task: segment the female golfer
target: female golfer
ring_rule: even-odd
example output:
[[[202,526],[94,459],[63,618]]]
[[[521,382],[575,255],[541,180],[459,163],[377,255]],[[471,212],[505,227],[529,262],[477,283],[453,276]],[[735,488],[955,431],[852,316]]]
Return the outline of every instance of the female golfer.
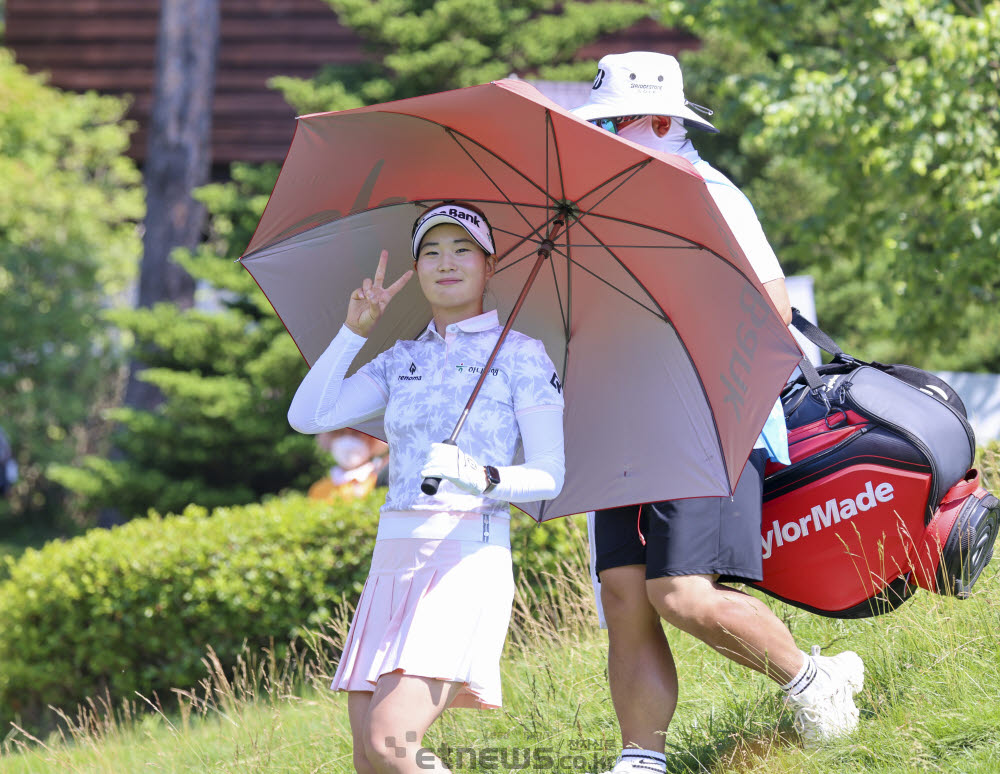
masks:
[[[561,393],[552,363],[540,342],[511,330],[487,375],[455,446],[438,442],[449,436],[501,332],[495,311],[483,312],[484,287],[496,268],[492,231],[483,212],[465,203],[443,203],[425,212],[414,225],[412,246],[416,276],[433,312],[433,320],[416,340],[401,340],[345,380],[345,373],[375,322],[413,272],[383,287],[388,254],[383,249],[373,278],[351,293],[346,322],[299,386],[288,413],[290,425],[302,433],[316,433],[383,416],[390,452],[388,493],[381,512],[370,572],[356,610],[332,687],[347,692],[357,772],[420,772],[446,769],[435,756],[420,747],[428,726],[448,707],[494,708],[501,705],[499,661],[509,622],[514,589],[509,544],[509,503],[553,498],[561,489],[564,471]],[[430,497],[420,491],[425,476],[441,478],[438,492]],[[510,465],[519,446],[523,447],[524,464]]]

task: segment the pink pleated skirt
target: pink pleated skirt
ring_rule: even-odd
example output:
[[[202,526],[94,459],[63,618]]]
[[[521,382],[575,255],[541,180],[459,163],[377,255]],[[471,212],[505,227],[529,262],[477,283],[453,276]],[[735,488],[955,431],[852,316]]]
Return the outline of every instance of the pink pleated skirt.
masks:
[[[359,601],[331,688],[341,691],[373,691],[379,676],[394,672],[461,683],[462,687],[450,706],[483,709],[501,707],[501,691],[499,662],[509,624],[514,590],[510,550],[507,546],[446,539],[399,538],[376,541],[370,571]]]

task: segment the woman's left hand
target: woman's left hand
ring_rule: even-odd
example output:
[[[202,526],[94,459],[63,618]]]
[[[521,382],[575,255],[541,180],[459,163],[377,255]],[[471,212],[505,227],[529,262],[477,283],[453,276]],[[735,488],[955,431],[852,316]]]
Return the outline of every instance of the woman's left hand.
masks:
[[[487,486],[486,472],[481,464],[454,444],[433,443],[420,474],[424,477],[446,479],[467,493],[479,495],[483,493]]]
[[[367,337],[372,328],[381,316],[389,302],[414,274],[414,270],[409,270],[387,288],[383,287],[388,259],[388,251],[382,249],[373,279],[365,278],[361,286],[353,291],[350,296],[345,326],[357,335]]]

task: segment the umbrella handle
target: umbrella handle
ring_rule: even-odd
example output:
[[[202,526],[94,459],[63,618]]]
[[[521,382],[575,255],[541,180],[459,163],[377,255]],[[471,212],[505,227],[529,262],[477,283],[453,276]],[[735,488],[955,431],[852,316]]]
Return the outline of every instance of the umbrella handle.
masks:
[[[425,495],[432,496],[437,493],[441,480],[439,477],[424,477],[421,486],[421,490]],[[442,443],[453,445],[457,445],[454,436],[443,441]]]
[[[440,485],[441,479],[437,477],[425,477],[421,484],[421,490],[425,495],[432,496],[436,494]]]

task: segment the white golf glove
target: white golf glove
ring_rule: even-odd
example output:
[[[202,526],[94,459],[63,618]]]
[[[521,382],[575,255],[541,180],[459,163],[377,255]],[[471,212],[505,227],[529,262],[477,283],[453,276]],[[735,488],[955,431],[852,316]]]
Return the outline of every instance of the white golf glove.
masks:
[[[424,477],[441,478],[449,481],[464,491],[478,495],[485,491],[487,484],[485,469],[474,458],[464,452],[456,445],[441,443],[433,443],[420,475]]]

